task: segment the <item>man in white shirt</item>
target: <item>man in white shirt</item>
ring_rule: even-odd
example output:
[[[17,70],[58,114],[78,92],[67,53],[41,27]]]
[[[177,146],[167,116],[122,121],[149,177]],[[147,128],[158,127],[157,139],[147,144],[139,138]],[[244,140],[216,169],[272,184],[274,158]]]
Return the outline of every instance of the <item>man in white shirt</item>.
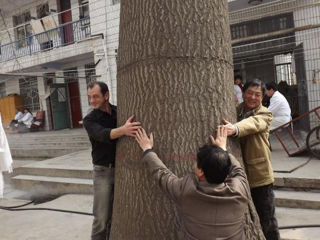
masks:
[[[274,82],[272,82],[266,84],[266,95],[271,98],[270,99],[270,104],[268,108],[272,113],[273,117],[272,122],[270,127],[270,131],[290,121],[291,119],[291,110],[288,102],[284,96],[278,91],[277,86]]]
[[[32,124],[33,120],[33,116],[32,115],[28,109],[24,109],[24,114],[22,118],[18,120],[18,123],[25,125],[28,128],[30,128]]]
[[[14,130],[16,126],[14,125],[18,124],[18,119],[19,121],[22,117],[23,119],[24,114],[18,109],[16,109],[16,114],[14,118],[14,121],[13,119],[8,127],[9,128],[11,127],[12,130]]]
[[[25,115],[20,111],[17,109],[16,110],[16,114],[14,120],[18,121],[19,120]]]

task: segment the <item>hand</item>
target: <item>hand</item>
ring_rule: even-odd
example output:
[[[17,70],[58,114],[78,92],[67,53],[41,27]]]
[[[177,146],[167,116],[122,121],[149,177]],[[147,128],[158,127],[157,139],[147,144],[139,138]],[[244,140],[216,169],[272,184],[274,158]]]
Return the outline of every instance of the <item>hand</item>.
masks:
[[[226,151],[227,137],[227,131],[228,131],[226,126],[220,126],[222,125],[218,126],[216,139],[215,140],[213,136],[210,136],[210,139],[212,144],[221,148]]]
[[[137,132],[137,130],[141,128],[141,123],[139,122],[133,122],[135,116],[133,115],[132,115],[121,128],[122,128],[123,134],[124,135],[132,137],[135,137]]]
[[[235,134],[236,132],[236,127],[232,124],[226,120],[223,120],[223,123],[226,128],[227,128],[227,136],[231,136]]]
[[[147,151],[145,150],[153,148],[153,134],[151,133],[149,139],[144,129],[142,128],[137,130],[137,133],[135,138],[137,142],[143,151]]]

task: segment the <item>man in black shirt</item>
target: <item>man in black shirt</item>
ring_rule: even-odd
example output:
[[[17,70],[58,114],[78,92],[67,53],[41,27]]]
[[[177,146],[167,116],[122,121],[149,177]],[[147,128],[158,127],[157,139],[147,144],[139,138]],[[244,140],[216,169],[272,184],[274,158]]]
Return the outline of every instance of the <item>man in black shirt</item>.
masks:
[[[88,85],[88,93],[90,105],[94,108],[84,119],[83,124],[89,136],[92,147],[93,172],[94,194],[93,213],[94,217],[91,238],[93,240],[105,240],[109,235],[111,223],[113,196],[114,173],[116,146],[116,140],[123,136],[135,137],[137,131],[142,125],[138,122],[133,122],[134,115],[130,117],[123,126],[117,128],[117,111],[116,106],[111,105],[109,102],[109,93],[108,86],[102,82],[93,82]]]

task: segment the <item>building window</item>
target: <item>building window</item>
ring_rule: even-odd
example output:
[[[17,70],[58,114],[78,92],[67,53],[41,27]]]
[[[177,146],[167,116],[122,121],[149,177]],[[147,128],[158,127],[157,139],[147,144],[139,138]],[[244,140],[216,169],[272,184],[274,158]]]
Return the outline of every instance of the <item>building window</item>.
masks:
[[[3,82],[4,83],[0,83],[0,98],[7,96],[6,95],[5,83]]]
[[[287,20],[288,22],[287,17],[283,17],[279,19],[279,29],[282,30],[287,28]]]
[[[13,16],[13,24],[15,28],[15,38],[18,40],[17,45],[18,48],[24,47],[31,44],[31,38],[27,38],[30,37],[32,34],[32,29],[30,24],[31,18],[30,11],[28,11],[24,13],[16,16]]]
[[[96,81],[96,75],[95,64],[93,63],[89,63],[91,64],[86,64],[85,67],[85,72],[86,84],[88,85],[90,82],[95,81]]]
[[[276,55],[274,58],[275,69],[276,75],[276,79],[278,84],[281,82],[287,82],[288,85],[296,85],[296,81],[294,77],[293,78],[292,65],[292,54],[288,54],[284,55]]]
[[[86,64],[85,67],[85,75],[87,87],[90,82],[96,81],[96,75],[95,64],[93,63],[89,63],[91,64]],[[88,98],[88,102],[90,106],[90,104],[89,97]]]
[[[36,9],[37,13],[37,18],[40,19],[49,15],[50,14],[49,7],[48,3],[43,4],[39,5],[38,5]]]
[[[79,0],[79,6],[80,4],[79,9],[80,19],[88,18],[89,16],[89,7],[88,0]]]
[[[112,0],[112,4],[114,5],[120,3],[120,0]]]
[[[288,14],[284,14],[276,16],[268,17],[257,20],[245,22],[240,24],[232,25],[231,28],[231,35],[233,40],[236,39],[243,38],[248,36],[252,36],[266,33],[271,32],[277,31],[294,27],[293,15],[294,14],[290,13]]]
[[[38,111],[40,108],[39,98],[38,87],[38,82],[36,77],[27,77],[29,78],[19,79],[20,94],[24,101],[24,107],[29,108],[30,111]]]
[[[64,72],[65,83],[79,82],[78,81],[78,73],[77,68],[72,68],[68,69],[65,69]]]
[[[90,22],[89,5],[88,0],[79,0],[79,17],[81,21],[80,20],[81,27],[81,31],[84,32],[85,36],[88,37],[91,35],[90,30]]]
[[[26,77],[28,78],[19,79],[20,96],[21,96],[24,102],[24,107],[29,109],[31,111],[38,111],[40,108],[39,96],[38,89],[38,82],[36,77]]]
[[[249,36],[248,35],[247,30],[247,26],[245,25],[236,25],[238,26],[234,26],[231,28],[232,38],[233,39],[237,39],[245,37]]]

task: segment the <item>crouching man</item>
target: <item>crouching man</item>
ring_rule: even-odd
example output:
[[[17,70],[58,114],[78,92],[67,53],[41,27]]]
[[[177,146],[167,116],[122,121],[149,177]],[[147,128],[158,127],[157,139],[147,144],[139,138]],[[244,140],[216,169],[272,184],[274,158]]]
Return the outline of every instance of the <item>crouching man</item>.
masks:
[[[176,205],[181,218],[183,235],[181,239],[187,239],[216,240],[220,239],[237,240],[244,240],[244,215],[247,207],[250,190],[244,171],[237,160],[230,154],[226,151],[227,129],[223,126],[219,126],[216,138],[210,137],[212,145],[206,145],[200,148],[197,154],[197,161],[194,167],[194,172],[183,177],[179,178],[166,167],[153,150],[153,137],[151,133],[149,138],[144,129],[138,130],[136,136],[136,140],[144,152],[142,160],[146,163],[148,168],[154,179],[162,189]]]

